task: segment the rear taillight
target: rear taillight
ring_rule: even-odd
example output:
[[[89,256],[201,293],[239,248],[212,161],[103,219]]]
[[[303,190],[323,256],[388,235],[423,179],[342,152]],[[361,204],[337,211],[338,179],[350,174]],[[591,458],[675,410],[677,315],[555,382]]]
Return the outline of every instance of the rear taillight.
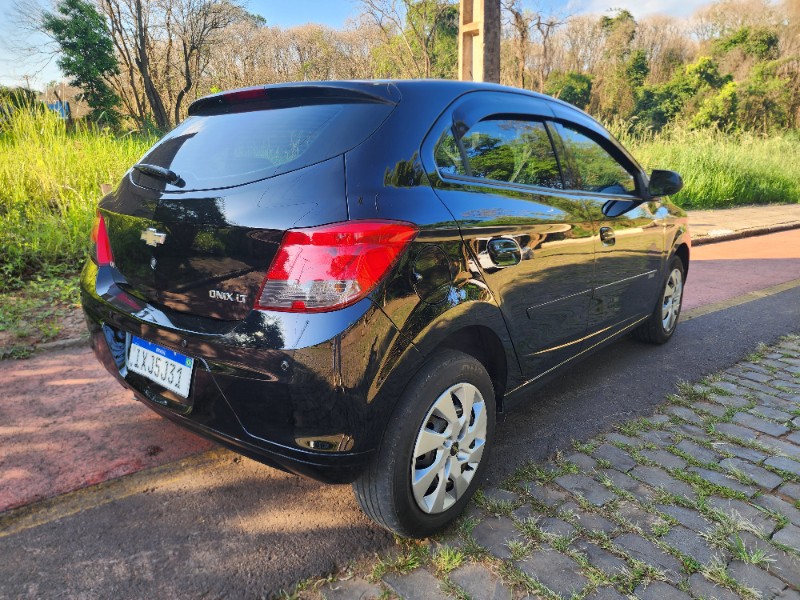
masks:
[[[107,232],[104,219],[98,211],[91,233],[91,241],[93,242],[92,259],[100,266],[113,265],[113,257]]]
[[[338,309],[353,304],[371,292],[397,261],[401,254],[419,231],[416,227],[407,223],[391,221],[352,221],[311,228],[290,230],[286,232],[259,292],[255,309],[294,312],[323,312]]]

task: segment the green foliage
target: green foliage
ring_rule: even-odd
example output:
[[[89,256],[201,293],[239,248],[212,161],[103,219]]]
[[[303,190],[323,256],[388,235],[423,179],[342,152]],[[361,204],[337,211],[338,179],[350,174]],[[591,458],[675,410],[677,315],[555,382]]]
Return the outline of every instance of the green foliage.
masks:
[[[9,116],[0,132],[0,276],[0,290],[19,286],[22,279],[53,265],[70,265],[74,268],[84,260],[89,243],[89,235],[102,183],[116,183],[130,166],[155,142],[155,137],[129,134],[121,137],[80,124],[68,129],[64,121],[52,112],[18,110]]]
[[[650,71],[646,51],[639,49],[631,53],[626,62],[624,69],[625,78],[632,89],[637,89],[643,85]]]
[[[780,38],[776,32],[766,28],[759,28],[743,27],[729,35],[715,41],[715,48],[720,53],[725,53],[737,48],[745,54],[760,60],[770,60],[778,58]]]
[[[710,129],[693,130],[671,126],[659,134],[637,135],[616,128],[616,135],[648,172],[653,169],[671,169],[681,173],[685,183],[684,189],[671,200],[685,208],[722,208],[743,205],[795,202],[800,198],[800,132],[792,131],[778,133],[765,137],[746,132],[733,133]]]
[[[37,96],[35,92],[29,89],[20,87],[8,87],[0,85],[0,115],[6,111],[10,112],[9,109],[30,108],[37,106]]]
[[[737,121],[736,117],[738,108],[737,83],[730,81],[723,86],[718,92],[707,97],[691,121],[691,126],[695,128],[711,127],[724,130],[731,130],[737,128]]]
[[[91,108],[90,118],[96,122],[117,126],[120,118],[116,108],[120,101],[118,97],[108,84],[106,78],[119,72],[119,66],[115,55],[113,42],[104,19],[91,3],[85,0],[62,0],[57,6],[58,15],[46,12],[42,17],[42,26],[56,40],[62,53],[57,62],[64,73],[72,78],[70,83],[82,89],[82,96]]]
[[[592,87],[592,77],[578,72],[571,71],[566,73],[555,72],[550,75],[546,83],[545,89],[545,93],[570,103],[584,110],[588,105],[591,97]]]

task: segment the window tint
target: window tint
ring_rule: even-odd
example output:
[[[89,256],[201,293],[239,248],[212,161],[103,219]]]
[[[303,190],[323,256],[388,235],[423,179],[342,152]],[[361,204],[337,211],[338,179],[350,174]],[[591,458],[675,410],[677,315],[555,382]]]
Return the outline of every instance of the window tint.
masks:
[[[185,182],[184,190],[221,188],[244,184],[319,162],[345,152],[359,143],[375,130],[392,110],[392,105],[364,102],[340,104],[308,104],[252,111],[189,117],[154,146],[141,161],[170,169],[179,175]],[[134,170],[134,181],[141,186],[164,189],[164,182]]]
[[[566,125],[560,125],[559,130],[568,153],[572,156],[578,180],[575,184],[578,189],[595,192],[614,194],[628,194],[636,191],[636,185],[634,176],[593,139]]]
[[[482,121],[469,130],[461,139],[468,163],[466,169],[461,163],[461,158],[452,135],[443,137],[437,146],[435,153],[437,164],[443,173],[458,174],[504,182],[556,188],[562,188],[562,180],[557,160],[544,124],[539,122],[500,119]]]
[[[466,175],[462,159],[459,148],[452,131],[448,129],[442,136],[436,146],[434,153],[434,158],[437,166],[440,172],[447,175]]]

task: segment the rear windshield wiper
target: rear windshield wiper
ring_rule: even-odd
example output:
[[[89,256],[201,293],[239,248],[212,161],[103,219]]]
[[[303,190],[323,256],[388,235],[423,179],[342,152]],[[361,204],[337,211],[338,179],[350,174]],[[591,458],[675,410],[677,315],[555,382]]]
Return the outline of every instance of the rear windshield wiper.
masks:
[[[163,180],[178,187],[183,187],[185,184],[184,180],[175,172],[160,166],[146,163],[137,163],[133,168],[152,177]]]

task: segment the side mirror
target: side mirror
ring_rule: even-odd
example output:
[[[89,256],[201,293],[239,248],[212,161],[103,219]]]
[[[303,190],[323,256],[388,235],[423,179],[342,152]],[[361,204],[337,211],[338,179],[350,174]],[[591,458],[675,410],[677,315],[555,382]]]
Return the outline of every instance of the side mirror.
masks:
[[[683,181],[681,177],[677,172],[666,170],[653,170],[650,179],[648,189],[650,195],[656,197],[673,195],[679,192],[683,187]]]

